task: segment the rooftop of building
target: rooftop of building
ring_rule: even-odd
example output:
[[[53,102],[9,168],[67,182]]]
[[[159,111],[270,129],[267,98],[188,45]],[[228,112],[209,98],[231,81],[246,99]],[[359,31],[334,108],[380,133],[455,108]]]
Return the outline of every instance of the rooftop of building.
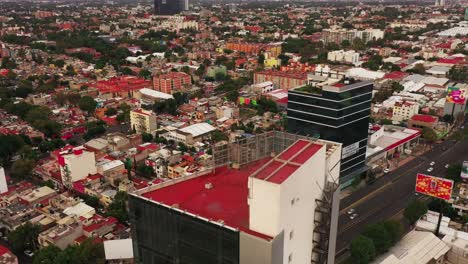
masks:
[[[239,169],[232,169],[225,166],[218,168],[214,171],[207,174],[178,182],[171,185],[167,185],[142,194],[143,197],[168,206],[182,210],[214,222],[222,223],[226,225],[254,235],[264,239],[270,240],[272,238],[249,229],[248,180],[250,176],[276,184],[281,184],[299,168],[303,164],[325,145],[303,140],[298,140],[274,158],[268,157],[252,162],[245,166]]]
[[[437,122],[438,118],[434,116],[421,114],[417,114],[412,116],[411,120],[416,121],[422,122],[429,123]]]

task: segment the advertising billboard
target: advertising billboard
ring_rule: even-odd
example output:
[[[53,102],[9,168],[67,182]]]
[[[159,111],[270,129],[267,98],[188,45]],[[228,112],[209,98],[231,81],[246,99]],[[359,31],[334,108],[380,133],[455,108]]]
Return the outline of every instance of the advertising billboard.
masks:
[[[465,90],[460,89],[456,87],[448,87],[446,99],[446,101],[452,103],[457,104],[464,105],[466,99]]]
[[[467,180],[468,180],[468,161],[464,161],[462,165],[461,175],[460,175],[462,179]]]
[[[454,184],[452,180],[421,174],[417,174],[416,182],[416,186],[415,188],[416,192],[437,198],[445,200],[450,200]]]

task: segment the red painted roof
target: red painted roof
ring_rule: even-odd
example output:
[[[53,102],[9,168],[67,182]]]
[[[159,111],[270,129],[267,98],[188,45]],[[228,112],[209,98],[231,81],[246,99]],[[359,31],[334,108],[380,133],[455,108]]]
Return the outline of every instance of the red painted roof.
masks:
[[[452,64],[456,64],[460,63],[464,61],[464,58],[460,57],[455,57],[457,58],[444,58],[437,61],[439,63]]]
[[[227,225],[268,240],[273,238],[256,232],[249,229],[249,208],[247,203],[248,191],[248,177],[271,158],[266,158],[255,162],[238,170],[225,167],[217,168],[215,172],[210,174],[188,180],[153,191],[143,194],[144,197],[167,205],[172,206],[177,204],[179,209],[216,221],[221,220]],[[213,189],[206,189],[204,185],[211,182]]]
[[[385,79],[400,80],[408,76],[409,74],[404,72],[398,71],[395,71],[388,73],[384,75],[384,77]]]
[[[432,123],[437,121],[437,118],[435,117],[430,115],[416,114],[411,119],[415,121],[425,122],[428,123]]]
[[[261,179],[274,183],[279,184],[283,183],[287,179],[303,164],[308,160],[319,150],[324,146],[322,145],[313,143],[309,141],[303,140],[299,140],[296,142],[280,154],[277,159],[271,161],[254,177]]]
[[[0,256],[6,255],[5,254],[10,252],[11,251],[7,248],[1,245],[0,246]]]
[[[217,168],[215,172],[171,185],[143,194],[143,197],[171,206],[176,206],[181,210],[185,210],[190,213],[215,221],[222,220],[227,225],[264,239],[271,240],[272,238],[266,235],[258,233],[249,229],[249,207],[247,202],[248,192],[248,178],[258,170],[260,171],[254,176],[259,179],[264,179],[272,183],[281,184],[312,156],[324,146],[305,140],[299,140],[281,153],[278,157],[273,159],[268,157],[252,163],[240,169],[230,169],[226,167]],[[213,188],[208,189],[204,186],[210,182]]]

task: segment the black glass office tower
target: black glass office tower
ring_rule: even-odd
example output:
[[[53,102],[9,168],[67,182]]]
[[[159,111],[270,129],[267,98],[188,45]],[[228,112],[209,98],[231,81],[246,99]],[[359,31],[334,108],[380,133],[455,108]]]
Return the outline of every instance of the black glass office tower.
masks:
[[[154,0],[154,4],[155,12],[156,15],[174,15],[182,12],[188,9],[188,0]]]
[[[338,142],[343,144],[340,179],[340,184],[345,184],[356,175],[366,170],[365,159],[368,135],[369,120],[373,86],[372,82],[367,81],[365,82],[359,82],[346,85],[326,86],[322,89],[308,86],[293,89],[288,91],[287,128],[289,132],[323,139]]]

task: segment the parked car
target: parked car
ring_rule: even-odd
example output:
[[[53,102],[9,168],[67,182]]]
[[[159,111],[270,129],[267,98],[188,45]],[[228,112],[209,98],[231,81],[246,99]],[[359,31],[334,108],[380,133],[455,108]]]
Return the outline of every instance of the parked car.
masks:
[[[431,167],[427,169],[427,172],[432,172],[433,170],[433,168]]]
[[[33,257],[34,255],[34,253],[30,250],[26,250],[25,249],[24,254],[30,257]]]
[[[430,164],[430,166],[434,166],[435,164],[435,162],[433,160]]]
[[[386,174],[390,172],[390,169],[387,168],[382,171]]]

